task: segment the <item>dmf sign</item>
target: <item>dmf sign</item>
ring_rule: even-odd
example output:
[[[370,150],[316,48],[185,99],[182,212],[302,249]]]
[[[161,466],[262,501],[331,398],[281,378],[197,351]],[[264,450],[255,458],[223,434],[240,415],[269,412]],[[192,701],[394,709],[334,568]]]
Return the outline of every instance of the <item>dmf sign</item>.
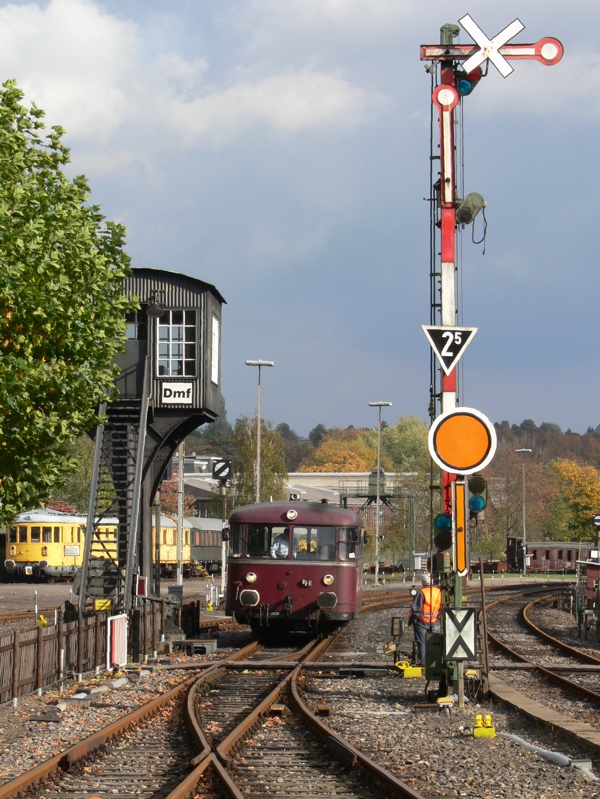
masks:
[[[192,383],[182,383],[184,382],[171,383],[163,382],[161,385],[161,399],[163,404],[192,404]]]

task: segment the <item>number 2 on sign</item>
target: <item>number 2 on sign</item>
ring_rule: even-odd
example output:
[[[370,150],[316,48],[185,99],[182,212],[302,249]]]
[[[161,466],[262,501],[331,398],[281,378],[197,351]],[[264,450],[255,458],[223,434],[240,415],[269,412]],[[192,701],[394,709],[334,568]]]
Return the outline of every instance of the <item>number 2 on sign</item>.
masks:
[[[442,349],[441,354],[441,358],[450,357],[454,357],[455,353],[450,350],[450,348],[453,344],[460,346],[462,342],[462,331],[446,331],[442,334],[442,338],[446,339],[446,342]]]

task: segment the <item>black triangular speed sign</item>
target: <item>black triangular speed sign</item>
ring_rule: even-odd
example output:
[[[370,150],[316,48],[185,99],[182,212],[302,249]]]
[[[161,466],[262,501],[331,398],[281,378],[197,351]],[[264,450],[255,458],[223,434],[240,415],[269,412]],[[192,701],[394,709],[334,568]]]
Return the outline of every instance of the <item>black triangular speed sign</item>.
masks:
[[[428,326],[422,325],[423,330],[435,353],[445,374],[449,376],[476,333],[478,328],[467,327]]]

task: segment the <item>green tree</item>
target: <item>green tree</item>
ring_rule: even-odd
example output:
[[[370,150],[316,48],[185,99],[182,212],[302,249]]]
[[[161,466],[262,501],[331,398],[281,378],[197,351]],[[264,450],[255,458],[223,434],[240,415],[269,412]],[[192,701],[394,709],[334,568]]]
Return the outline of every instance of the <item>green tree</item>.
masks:
[[[219,417],[212,423],[206,424],[196,429],[186,440],[186,452],[214,456],[233,459],[233,429],[227,418],[227,413],[224,399],[221,395]]]
[[[69,163],[69,150],[62,142],[63,130],[56,126],[45,132],[42,110],[33,105],[29,110],[22,105],[23,94],[14,81],[5,82],[0,90],[0,318],[0,521],[9,521],[24,508],[43,502],[63,475],[77,466],[67,455],[69,440],[96,426],[95,409],[114,383],[116,368],[111,362],[123,343],[126,313],[132,305],[122,294],[122,280],[128,272],[129,258],[124,252],[124,227],[107,222],[97,206],[87,204],[89,188],[83,175],[69,180],[60,169]]]
[[[87,514],[93,464],[94,444],[90,437],[85,434],[68,442],[67,456],[76,464],[76,468],[62,477],[52,492],[51,497],[53,501],[63,502],[73,507],[80,513]]]
[[[236,421],[233,434],[234,460],[234,482],[233,493],[235,506],[253,504],[256,500],[256,456],[257,452],[256,429],[256,421],[242,416]],[[266,420],[261,420],[261,449],[260,494],[261,501],[278,500],[286,498],[285,487],[287,478],[283,437],[273,428],[273,424]]]
[[[292,472],[296,471],[306,451],[310,445],[297,434],[286,422],[277,425],[276,429],[282,436],[284,442],[286,465],[287,472]]]
[[[381,438],[382,446],[382,452],[391,459],[394,469],[399,472],[427,472],[430,467],[430,458],[428,446],[428,433],[429,427],[427,423],[414,416],[400,417],[395,426],[389,426],[382,430]]]

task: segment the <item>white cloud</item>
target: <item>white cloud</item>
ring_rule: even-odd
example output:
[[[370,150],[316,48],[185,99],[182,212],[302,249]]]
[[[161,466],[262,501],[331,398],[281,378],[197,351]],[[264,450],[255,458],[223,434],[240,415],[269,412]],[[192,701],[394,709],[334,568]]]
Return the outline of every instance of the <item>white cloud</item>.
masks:
[[[383,97],[371,98],[363,89],[352,85],[339,74],[327,74],[305,70],[298,72],[289,71],[254,82],[241,82],[223,89],[216,88],[189,102],[180,95],[175,95],[165,92],[161,106],[158,110],[164,124],[181,134],[188,144],[205,143],[215,146],[228,142],[257,125],[270,128],[281,133],[295,133],[306,130],[344,128],[366,122],[372,110],[384,106]]]
[[[26,93],[27,98],[46,110],[49,124],[60,124],[75,136],[103,138],[113,133],[126,118],[128,107],[126,75],[132,70],[137,47],[136,28],[132,23],[120,21],[101,10],[100,6],[90,0],[53,0],[44,8],[35,4],[22,6],[6,5],[0,8],[0,73],[3,79],[15,78]]]
[[[0,76],[16,78],[30,100],[46,110],[48,124],[61,124],[69,133],[69,140],[87,141],[92,147],[109,144],[114,134],[121,133],[130,141],[137,136],[140,149],[151,149],[153,144],[164,147],[166,135],[172,137],[171,145],[222,147],[253,128],[266,129],[285,135],[311,130],[332,130],[362,124],[386,104],[381,94],[372,94],[348,80],[340,70],[321,70],[306,65],[295,69],[283,63],[255,69],[238,64],[235,54],[227,52],[226,66],[216,79],[206,55],[188,61],[177,52],[144,52],[143,32],[136,24],[113,17],[93,0],[52,0],[46,5],[0,6]]]

